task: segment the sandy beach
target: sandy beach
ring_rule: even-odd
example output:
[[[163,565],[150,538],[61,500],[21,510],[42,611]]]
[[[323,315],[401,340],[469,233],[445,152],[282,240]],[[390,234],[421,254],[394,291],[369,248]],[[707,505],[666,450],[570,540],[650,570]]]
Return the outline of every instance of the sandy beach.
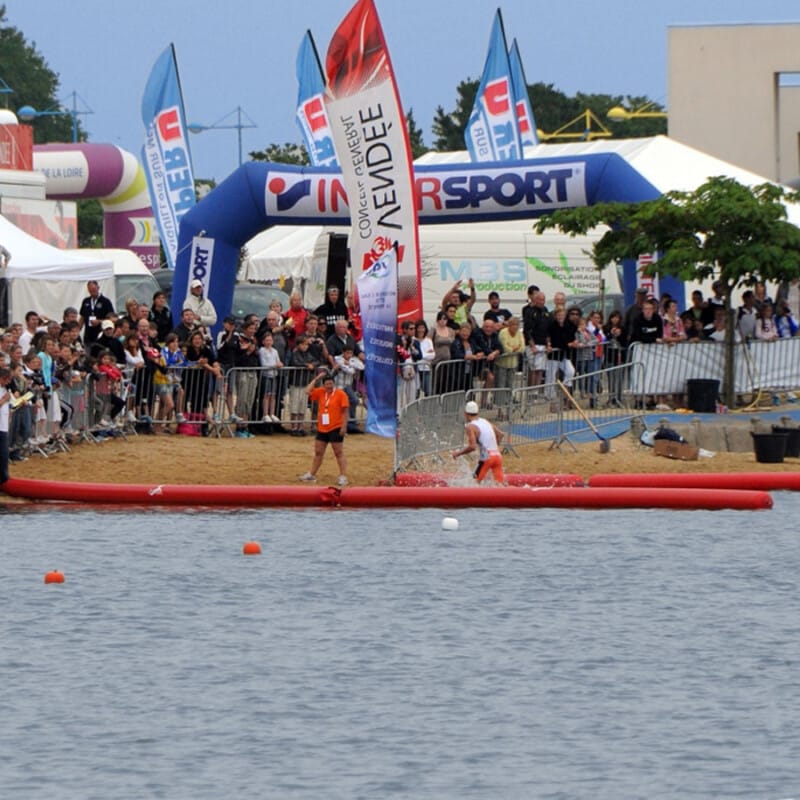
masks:
[[[148,483],[260,485],[299,484],[298,477],[310,467],[313,447],[313,437],[296,438],[285,435],[257,436],[251,439],[206,438],[159,434],[109,439],[97,444],[83,443],[73,446],[70,453],[59,453],[46,458],[34,456],[25,462],[11,464],[11,477],[105,483]],[[575,452],[566,444],[559,451],[545,442],[517,447],[518,456],[506,454],[504,461],[508,473],[576,473],[586,478],[598,473],[616,473],[796,471],[799,465],[794,458],[779,464],[757,464],[753,453],[721,453],[694,461],[679,461],[655,455],[652,449],[643,446],[629,434],[612,439],[610,452],[601,454],[598,442],[577,445]],[[393,470],[393,441],[367,434],[347,436],[345,447],[348,463],[348,478],[353,485],[380,485],[391,481]],[[333,484],[339,474],[330,449],[318,476],[320,484]],[[422,465],[432,471],[455,471],[458,465],[451,458],[439,463],[431,461]],[[0,499],[11,499],[0,493]]]

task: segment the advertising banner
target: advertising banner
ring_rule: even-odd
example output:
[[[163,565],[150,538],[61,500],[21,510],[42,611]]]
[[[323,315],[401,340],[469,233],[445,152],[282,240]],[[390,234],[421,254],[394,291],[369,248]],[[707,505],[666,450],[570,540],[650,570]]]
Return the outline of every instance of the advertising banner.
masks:
[[[533,112],[530,102],[525,75],[516,39],[515,38],[509,51],[509,61],[514,100],[521,142],[523,147],[536,145],[539,141]]]
[[[146,132],[145,143],[142,152],[142,160],[154,213],[169,267],[174,269],[178,250],[180,219],[196,204],[194,179],[188,142],[187,129],[174,49],[171,44],[157,60],[145,87],[141,109]]]
[[[422,301],[416,204],[414,194],[414,180],[408,133],[382,29],[372,0],[358,0],[334,34],[328,49],[326,64],[327,81],[326,107],[349,204],[352,231],[350,239],[351,263],[356,273],[368,268],[397,242],[398,278],[398,318],[415,320],[422,316]]]
[[[465,140],[472,162],[516,160],[522,157],[522,147],[512,84],[508,52],[500,10],[498,9],[493,23],[488,53],[473,109],[466,127]]]
[[[362,345],[365,356],[365,381],[367,389],[367,408],[366,431],[387,438],[395,438],[397,431],[397,368],[396,339],[398,308],[397,277],[397,253],[393,246],[368,269],[360,274],[357,280],[357,286],[363,333]]]
[[[301,44],[296,63],[296,70],[298,83],[297,120],[304,137],[306,147],[312,165],[332,167],[338,166],[332,135],[324,103],[325,82],[317,51],[310,31],[307,31]]]

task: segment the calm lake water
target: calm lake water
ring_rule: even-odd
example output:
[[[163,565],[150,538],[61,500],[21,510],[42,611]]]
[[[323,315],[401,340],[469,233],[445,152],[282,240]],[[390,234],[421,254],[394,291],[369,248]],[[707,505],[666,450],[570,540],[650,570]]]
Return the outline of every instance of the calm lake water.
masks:
[[[442,531],[443,511],[252,511],[213,513],[0,510],[0,798],[277,798],[325,800],[340,798],[565,798],[800,798],[800,556],[798,495],[777,494],[771,512],[684,512],[458,511],[459,531]],[[66,573],[65,585],[45,586],[42,577],[53,567]],[[264,555],[245,558],[240,548],[251,537],[261,542]]]

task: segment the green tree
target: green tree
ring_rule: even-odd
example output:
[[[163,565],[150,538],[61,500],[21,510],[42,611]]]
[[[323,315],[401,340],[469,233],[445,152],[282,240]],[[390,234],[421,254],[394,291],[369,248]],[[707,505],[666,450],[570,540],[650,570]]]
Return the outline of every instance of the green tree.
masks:
[[[305,145],[292,143],[287,143],[280,145],[274,143],[268,145],[264,150],[258,151],[252,151],[248,154],[253,161],[266,161],[274,163],[281,163],[297,165],[307,165],[311,163]]]
[[[58,75],[50,69],[42,55],[38,52],[34,43],[28,43],[20,30],[8,24],[5,4],[0,6],[0,75],[14,92],[7,101],[14,110],[28,104],[40,111],[57,110],[60,106],[58,95],[60,89]],[[69,115],[56,115],[39,117],[33,125],[34,141],[39,143],[72,141],[72,121]],[[85,140],[86,136],[78,123],[79,139]]]
[[[596,266],[601,269],[610,263],[635,258],[644,253],[660,252],[659,261],[645,269],[647,275],[659,273],[687,281],[715,278],[723,283],[726,312],[726,350],[724,384],[724,399],[731,408],[735,402],[733,367],[735,321],[731,301],[733,291],[739,287],[752,285],[759,281],[788,281],[800,277],[800,229],[787,221],[785,202],[799,202],[800,195],[775,184],[766,183],[750,188],[729,177],[711,177],[693,192],[669,192],[655,200],[638,203],[603,203],[583,208],[558,210],[538,221],[534,227],[538,233],[554,227],[573,236],[586,235],[598,225],[610,227],[592,246],[591,257]]]
[[[409,109],[406,115],[406,121],[411,149],[412,159],[415,159],[427,152],[428,148],[424,145],[422,131],[417,125],[413,113],[413,109]]]
[[[85,248],[97,248],[103,246],[103,209],[98,199],[85,199],[77,201],[78,225],[78,247]]]

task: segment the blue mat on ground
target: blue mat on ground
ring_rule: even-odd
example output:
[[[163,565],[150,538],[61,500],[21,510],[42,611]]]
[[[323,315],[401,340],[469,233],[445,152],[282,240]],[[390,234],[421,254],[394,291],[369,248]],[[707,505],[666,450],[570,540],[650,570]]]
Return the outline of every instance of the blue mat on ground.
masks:
[[[668,426],[688,423],[698,417],[702,423],[707,422],[738,424],[749,424],[751,417],[757,417],[765,423],[779,424],[782,417],[788,417],[794,422],[800,422],[800,408],[727,414],[701,413],[648,412],[640,415],[648,429],[654,429],[660,426],[665,419]],[[598,440],[594,433],[586,427],[586,422],[579,420],[565,420],[561,429],[555,421],[528,424],[520,423],[511,425],[507,430],[513,436],[542,441],[557,439],[560,433],[575,443],[588,443]],[[630,431],[630,418],[610,420],[606,417],[591,419],[604,439],[613,439]]]

